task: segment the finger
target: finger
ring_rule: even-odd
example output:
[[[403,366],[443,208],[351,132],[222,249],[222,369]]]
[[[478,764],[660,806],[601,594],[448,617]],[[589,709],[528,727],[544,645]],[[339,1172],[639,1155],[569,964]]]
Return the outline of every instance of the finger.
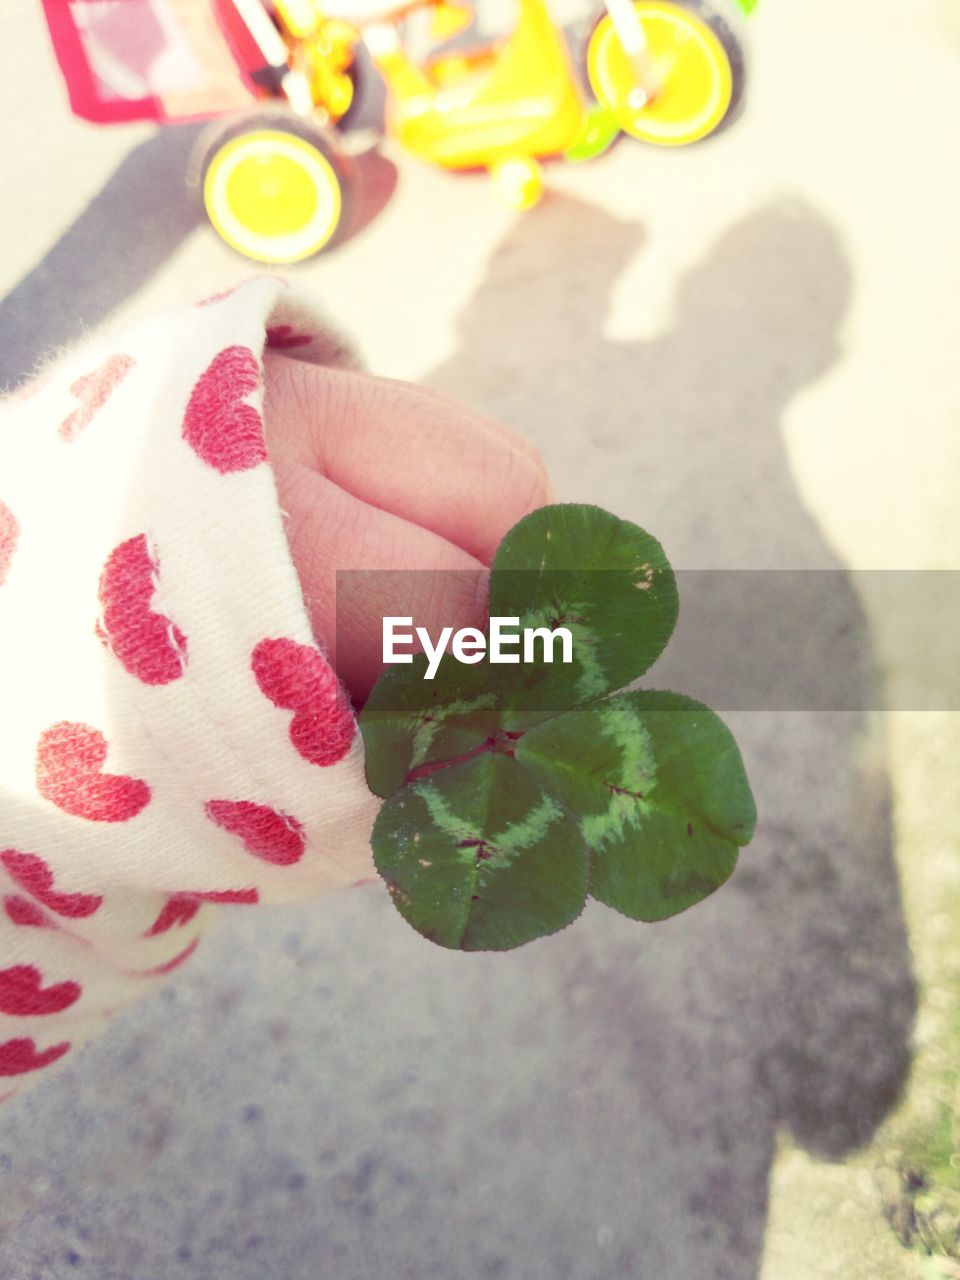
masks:
[[[476,558],[429,530],[368,505],[308,468],[279,466],[275,470],[288,539],[314,632],[355,700],[362,702],[383,669],[383,617],[409,617],[436,638],[443,627],[485,626],[487,569]]]
[[[268,448],[283,449],[289,457],[323,474],[364,503],[390,511],[456,545],[488,564],[503,536],[523,515],[551,500],[552,494],[543,464],[532,447],[505,428],[477,416],[440,394],[399,382],[376,379],[346,371],[322,369],[281,357],[268,360],[267,411]]]
[[[358,374],[381,384],[396,388],[406,392],[414,391],[432,400],[452,415],[465,416],[478,428],[510,442],[511,446],[525,452],[542,468],[544,464],[539,451],[532,441],[516,430],[496,419],[483,414],[474,407],[439,389],[420,383],[414,384],[404,380],[378,376]]]

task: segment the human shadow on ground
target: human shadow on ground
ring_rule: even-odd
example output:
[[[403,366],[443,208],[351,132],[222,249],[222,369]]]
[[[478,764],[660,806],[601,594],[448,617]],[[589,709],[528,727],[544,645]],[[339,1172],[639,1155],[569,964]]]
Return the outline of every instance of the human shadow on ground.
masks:
[[[564,959],[568,989],[581,993],[570,1009],[563,1073],[545,1081],[536,1109],[562,1117],[565,1146],[542,1157],[567,1160],[572,1196],[577,1184],[633,1182],[638,1206],[615,1233],[623,1248],[621,1276],[747,1278],[758,1274],[774,1138],[782,1126],[814,1152],[836,1158],[867,1141],[898,1095],[908,1067],[915,992],[893,853],[889,786],[871,708],[876,706],[870,635],[854,586],[799,496],[781,435],[784,409],[840,355],[838,333],[852,284],[836,232],[810,208],[787,204],[758,212],[726,232],[679,282],[669,328],[647,341],[609,341],[602,332],[611,286],[640,244],[637,228],[577,201],[555,197],[515,227],[494,255],[484,284],[458,322],[459,352],[427,380],[529,433],[548,457],[565,499],[596,501],[641,524],[660,538],[675,565],[716,572],[680,578],[682,618],[684,589],[700,592],[696,612],[711,627],[648,683],[696,694],[708,654],[748,654],[754,701],[737,689],[725,706],[758,708],[725,714],[740,742],[758,801],[759,830],[729,888],[673,923],[610,935],[610,918],[595,917]],[[819,569],[826,626],[789,610],[790,576],[771,569]],[[614,1115],[605,1131],[569,1100],[574,1082],[584,1091],[613,1089]],[[829,678],[816,690],[783,683],[790,664]],[[763,702],[765,689],[795,690],[796,703]],[[510,1078],[499,1076],[495,1093],[509,1095]]]
[[[104,185],[40,261],[0,302],[0,390],[11,390],[31,376],[44,356],[82,339],[148,282],[197,228],[203,227],[216,245],[215,233],[207,225],[195,176],[205,125],[163,126],[127,154]],[[346,221],[337,243],[343,243],[364,230],[391,198],[397,182],[396,166],[373,147],[350,158]],[[237,278],[256,273],[259,265],[236,254]]]

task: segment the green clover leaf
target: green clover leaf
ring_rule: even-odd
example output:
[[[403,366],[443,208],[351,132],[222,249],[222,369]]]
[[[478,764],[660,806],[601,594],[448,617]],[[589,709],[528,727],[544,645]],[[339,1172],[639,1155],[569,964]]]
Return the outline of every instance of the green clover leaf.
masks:
[[[366,752],[366,773],[369,789],[382,798],[389,798],[406,783],[411,773],[435,762],[452,760],[484,745],[500,724],[497,696],[492,688],[488,665],[463,665],[446,653],[431,681],[424,680],[428,660],[423,653],[414,655],[412,663],[392,666],[379,678],[362,711],[360,721]]]
[[[660,544],[640,528],[596,507],[565,504],[541,509],[524,518],[502,540],[491,569],[489,615],[519,619],[520,628],[567,629],[572,635],[572,662],[519,655],[516,663],[461,664],[447,654],[429,682],[425,655],[385,671],[360,715],[370,789],[385,799],[372,836],[375,862],[400,913],[423,935],[443,946],[467,950],[511,948],[565,927],[579,914],[588,894],[636,920],[660,921],[693,906],[726,882],[754,831],[756,812],[742,760],[731,733],[713,711],[679,694],[642,690],[610,695],[644,673],[662,652],[675,626],[678,606],[675,578]]]
[[[573,663],[560,665],[556,662],[501,666],[497,673],[505,729],[524,729],[553,713],[575,707],[621,688],[644,673],[661,654],[675,627],[678,610],[676,581],[662,547],[653,537],[635,525],[594,506],[563,504],[537,509],[512,528],[500,544],[492,565],[489,604],[490,616],[519,617],[521,628],[567,628],[572,634]]]
[[[663,920],[692,906],[724,884],[735,867],[739,848],[751,840],[757,815],[738,748],[728,729],[708,707],[680,695],[655,690],[621,694],[600,703],[560,715],[525,735],[517,744],[516,759],[576,817],[591,855],[590,895],[628,916],[643,921]]]
[[[489,753],[421,779],[397,792],[380,810],[374,831],[375,862],[399,911],[420,933],[443,946],[468,950],[503,950],[562,929],[581,913],[587,893],[588,859],[583,837],[565,809],[507,755]]]

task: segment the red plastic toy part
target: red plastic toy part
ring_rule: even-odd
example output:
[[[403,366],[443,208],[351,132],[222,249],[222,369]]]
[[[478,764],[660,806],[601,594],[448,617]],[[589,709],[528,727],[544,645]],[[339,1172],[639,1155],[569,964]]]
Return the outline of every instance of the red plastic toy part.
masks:
[[[207,119],[231,111],[248,109],[262,95],[253,79],[263,60],[228,0],[42,0],[46,21],[74,114],[99,124],[143,119],[167,122]]]

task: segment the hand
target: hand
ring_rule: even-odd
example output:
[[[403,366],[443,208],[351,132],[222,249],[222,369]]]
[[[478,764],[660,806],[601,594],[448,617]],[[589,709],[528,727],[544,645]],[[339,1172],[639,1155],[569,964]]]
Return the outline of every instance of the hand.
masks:
[[[322,368],[268,352],[265,361],[265,433],[288,538],[314,632],[355,700],[362,703],[382,669],[382,618],[386,615],[410,616],[434,636],[442,628],[485,625],[487,568],[502,536],[526,513],[553,500],[545,467],[533,446],[511,431],[436,392],[404,383],[338,369]],[[337,595],[336,570],[377,570],[393,572],[351,576]]]

